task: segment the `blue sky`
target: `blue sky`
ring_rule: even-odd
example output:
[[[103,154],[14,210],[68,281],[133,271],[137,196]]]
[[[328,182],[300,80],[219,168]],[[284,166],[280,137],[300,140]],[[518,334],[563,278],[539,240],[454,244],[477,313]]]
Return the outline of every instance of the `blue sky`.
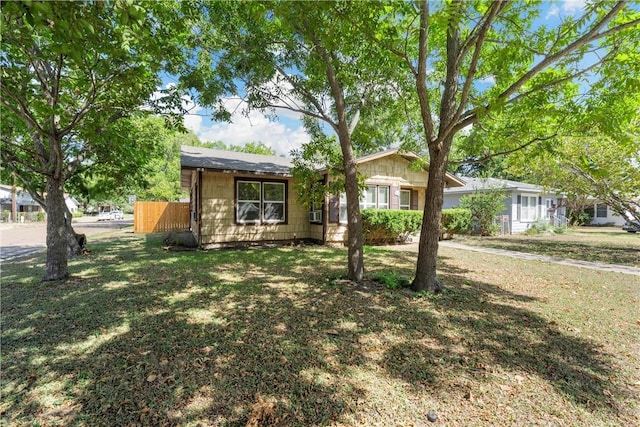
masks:
[[[185,116],[185,126],[195,132],[202,141],[213,141],[220,140],[227,144],[242,145],[254,141],[260,141],[273,148],[280,155],[288,155],[291,150],[299,147],[310,140],[302,125],[299,114],[281,109],[277,111],[277,116],[276,120],[267,118],[258,112],[251,112],[247,115],[243,114],[244,103],[237,99],[225,99],[228,109],[234,112],[231,123],[215,122],[210,119],[205,109],[187,100],[192,113]],[[562,18],[571,15],[578,15],[585,6],[585,0],[565,0],[544,2],[541,18],[548,25],[558,24]],[[167,75],[163,80],[163,87],[177,82]]]

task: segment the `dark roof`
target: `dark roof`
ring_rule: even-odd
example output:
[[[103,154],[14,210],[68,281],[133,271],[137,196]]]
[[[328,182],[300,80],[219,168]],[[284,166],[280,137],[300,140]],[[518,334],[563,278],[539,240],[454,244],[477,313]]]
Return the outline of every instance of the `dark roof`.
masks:
[[[230,173],[251,173],[261,175],[271,175],[292,176],[291,171],[293,164],[291,159],[283,157],[253,154],[220,150],[189,146],[181,146],[181,169],[185,171],[199,169]],[[393,149],[355,159],[360,164],[390,155],[399,155],[410,161],[418,157],[415,153],[407,152],[402,152],[398,149]],[[449,186],[463,186],[463,181],[453,175],[446,173],[446,180]],[[190,181],[188,173],[182,175],[182,184],[187,189]]]
[[[181,146],[181,169],[196,169],[200,168],[224,172],[243,172],[259,174],[280,175],[291,176],[290,170],[293,165],[290,159],[282,157],[227,151],[210,149],[206,148],[189,146]]]

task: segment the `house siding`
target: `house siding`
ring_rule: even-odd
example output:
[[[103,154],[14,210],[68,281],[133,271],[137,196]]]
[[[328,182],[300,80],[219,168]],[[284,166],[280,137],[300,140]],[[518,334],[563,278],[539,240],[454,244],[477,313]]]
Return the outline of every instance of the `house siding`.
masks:
[[[604,217],[597,217],[597,211],[598,204],[594,204],[593,206],[594,217],[592,218],[591,225],[609,225],[622,226],[626,221],[626,219],[619,215],[608,206],[607,207],[607,215]]]
[[[365,179],[365,185],[389,186],[389,204],[390,208],[399,208],[400,204],[400,189],[409,189],[413,191],[417,194],[417,210],[423,210],[425,203],[425,189],[427,184],[428,176],[427,171],[413,171],[408,168],[409,161],[398,155],[392,155],[372,160],[365,163],[358,164],[358,171]],[[329,221],[326,227],[325,240],[326,244],[346,244],[348,237],[347,223],[338,223],[335,221]],[[328,204],[332,196],[329,196],[326,201]]]
[[[287,181],[286,224],[235,224],[235,178],[255,179],[255,175],[236,175],[213,172],[203,172],[201,193],[202,197],[200,233],[200,244],[204,246],[222,243],[257,241],[271,241],[315,238],[322,235],[321,226],[319,234],[316,228],[312,234],[312,228],[308,218],[308,210],[296,203],[297,195],[292,183],[292,179],[279,176],[260,176],[262,180]]]
[[[551,199],[556,204],[558,203],[557,198],[533,193],[522,193],[509,191],[504,201],[505,208],[500,215],[509,215],[509,232],[514,234],[523,233],[534,224],[537,220],[544,220],[548,219],[546,205],[546,200]],[[518,196],[522,196],[535,197],[536,202],[535,213],[535,219],[529,221],[521,219],[520,212],[520,206]],[[461,197],[472,194],[445,194],[443,205],[444,209],[454,208],[459,206]],[[542,198],[542,203],[539,202]]]

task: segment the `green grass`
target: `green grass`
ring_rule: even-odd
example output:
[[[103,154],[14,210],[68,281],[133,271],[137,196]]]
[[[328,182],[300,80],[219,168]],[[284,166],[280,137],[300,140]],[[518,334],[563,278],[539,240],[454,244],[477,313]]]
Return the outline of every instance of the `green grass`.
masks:
[[[640,421],[639,284],[635,276],[598,272],[442,248],[438,272],[448,287],[442,295],[416,295],[406,290],[390,290],[373,281],[358,286],[334,278],[345,276],[345,250],[319,247],[177,252],[163,251],[160,236],[132,236],[89,243],[93,254],[70,262],[72,279],[54,283],[41,283],[44,258],[42,254],[2,265],[2,368],[0,425],[181,425],[185,426],[246,425],[259,400],[276,405],[272,421],[278,425],[425,425],[428,410],[439,416],[438,425],[637,425]],[[368,276],[412,277],[416,254],[372,248],[365,253]]]
[[[555,257],[636,267],[640,269],[640,234],[627,233],[617,228],[578,227],[570,229],[564,234],[552,234],[531,235],[519,234],[490,237],[466,236],[456,236],[456,242],[477,246],[482,246],[508,250],[546,255]]]

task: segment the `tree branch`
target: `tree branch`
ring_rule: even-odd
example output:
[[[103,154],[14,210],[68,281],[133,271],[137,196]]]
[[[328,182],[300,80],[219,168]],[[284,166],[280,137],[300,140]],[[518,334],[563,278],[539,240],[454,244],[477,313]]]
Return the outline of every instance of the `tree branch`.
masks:
[[[420,19],[418,68],[416,78],[416,83],[422,119],[425,126],[425,136],[428,142],[434,139],[434,126],[426,83],[428,48],[429,16],[429,7],[428,0],[422,0],[419,5]]]
[[[556,53],[547,55],[546,57],[522,76],[507,89],[497,96],[496,101],[505,100],[507,99],[528,81],[548,66],[556,62],[560,59],[567,56],[581,47],[588,43],[628,27],[628,25],[621,25],[613,28],[603,33],[598,33],[602,28],[615,17],[616,14],[625,6],[624,2],[619,2],[613,7],[609,13],[598,22],[584,35]]]
[[[521,150],[537,142],[541,142],[549,140],[554,138],[558,136],[557,132],[552,135],[545,137],[537,137],[532,139],[526,143],[522,144],[515,148],[494,153],[484,155],[479,159],[460,161],[449,161],[449,164],[454,165],[477,164],[483,163],[491,159],[496,157],[508,155]]]
[[[440,132],[440,136],[444,138],[451,133],[463,112],[468,100],[469,93],[476,73],[477,66],[485,39],[489,29],[497,16],[500,12],[510,5],[509,1],[500,2],[500,0],[492,3],[489,9],[482,19],[483,23],[477,32],[473,36],[469,38],[467,46],[463,46],[458,57],[458,61],[462,61],[471,46],[471,39],[475,40],[475,45],[472,57],[462,90],[458,107],[451,120],[443,132]]]

